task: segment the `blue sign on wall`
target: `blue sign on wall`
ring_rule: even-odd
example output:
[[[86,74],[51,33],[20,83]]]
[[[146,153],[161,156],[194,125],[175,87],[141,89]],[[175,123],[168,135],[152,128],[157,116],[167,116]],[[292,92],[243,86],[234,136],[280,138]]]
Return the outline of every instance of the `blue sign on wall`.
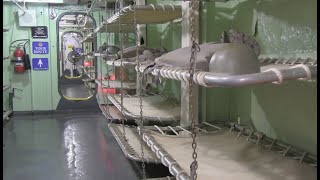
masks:
[[[48,58],[33,58],[32,61],[32,66],[33,70],[38,71],[42,71],[47,70],[49,69],[48,64]]]
[[[33,54],[48,54],[49,52],[49,47],[48,42],[32,42],[32,48]]]

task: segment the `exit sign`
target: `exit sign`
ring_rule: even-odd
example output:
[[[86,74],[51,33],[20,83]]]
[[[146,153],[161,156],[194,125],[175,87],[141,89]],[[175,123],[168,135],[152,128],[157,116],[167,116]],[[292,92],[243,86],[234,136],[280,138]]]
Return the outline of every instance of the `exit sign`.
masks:
[[[49,67],[48,58],[33,58],[32,61],[32,67],[34,71],[44,71],[49,69]]]

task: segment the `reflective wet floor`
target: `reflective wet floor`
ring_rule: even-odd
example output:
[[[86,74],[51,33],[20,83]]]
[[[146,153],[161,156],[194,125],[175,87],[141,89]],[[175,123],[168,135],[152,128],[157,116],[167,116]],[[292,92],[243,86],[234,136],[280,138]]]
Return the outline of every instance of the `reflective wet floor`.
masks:
[[[116,141],[107,127],[107,122],[103,116],[97,113],[95,114],[65,114],[26,116],[16,116],[7,123],[4,128],[3,141],[4,145],[3,152],[3,179],[6,180],[100,180],[129,180],[139,179],[133,164],[126,159]]]
[[[94,89],[92,89],[88,87],[85,85],[83,80],[81,79],[86,78],[88,77],[86,76],[83,77],[84,78],[73,79],[60,78],[59,81],[61,93],[65,96],[71,98],[86,98],[91,97],[94,93]]]
[[[69,83],[71,84],[61,85],[61,91],[64,96],[71,98],[86,98],[90,97],[94,94],[94,90],[91,89],[87,87],[83,84]]]

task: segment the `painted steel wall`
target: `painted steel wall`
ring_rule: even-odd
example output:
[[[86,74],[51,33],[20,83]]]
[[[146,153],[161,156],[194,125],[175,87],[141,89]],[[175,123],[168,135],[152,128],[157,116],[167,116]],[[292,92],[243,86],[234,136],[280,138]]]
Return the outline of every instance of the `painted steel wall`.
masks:
[[[3,9],[4,20],[3,25],[10,28],[9,32],[5,32],[4,35],[3,48],[4,56],[12,55],[13,51],[12,49],[9,53],[9,44],[13,41],[19,39],[30,39],[29,48],[27,49],[30,59],[35,58],[49,58],[49,71],[27,71],[22,74],[17,74],[13,72],[13,68],[8,61],[5,61],[3,69],[4,75],[3,79],[5,84],[9,83],[9,79],[11,79],[12,87],[20,89],[23,91],[16,91],[16,93],[13,101],[14,105],[14,111],[32,111],[51,110],[55,110],[60,99],[61,98],[58,92],[57,55],[57,48],[56,50],[57,43],[56,34],[58,33],[56,30],[56,18],[52,20],[49,19],[49,9],[47,4],[28,4],[28,8],[31,10],[36,10],[37,16],[37,26],[48,26],[48,39],[32,39],[30,28],[23,27],[19,27],[15,13],[19,8],[12,2],[4,2]],[[43,55],[36,55],[31,53],[31,45],[33,41],[42,41],[49,42],[49,54]],[[58,16],[66,10],[56,10]],[[3,104],[7,104],[7,100],[5,97]]]
[[[260,1],[248,0],[242,1],[231,1],[225,4],[221,3],[215,3],[215,5],[204,3],[204,7],[208,8],[208,12],[213,13],[207,16],[206,27],[207,41],[216,40],[222,30],[233,28],[252,35],[256,33],[256,37],[262,49],[262,54],[271,57],[312,57],[316,58],[317,35],[316,30],[316,0],[308,0],[303,2],[296,0]],[[291,144],[316,154],[317,111],[316,96],[316,83],[307,83],[300,81],[291,81],[279,86],[271,84],[255,86],[243,88],[235,88],[229,89],[229,94],[226,98],[229,102],[228,120],[235,121],[240,117],[242,123],[249,126],[253,126],[256,130],[261,131],[269,136],[283,140]],[[213,91],[208,89],[207,96],[215,96]],[[210,112],[210,103],[207,102],[207,112]],[[216,119],[214,117],[207,116],[207,119]]]
[[[291,81],[279,86],[271,84],[247,87],[243,88],[201,88],[200,93],[200,119],[205,119],[208,121],[220,120],[229,121],[236,121],[239,117],[242,124],[263,132],[267,135],[284,141],[313,153],[317,155],[316,148],[317,115],[316,106],[316,83],[307,83],[299,81]],[[256,34],[256,38],[261,46],[262,54],[272,57],[316,57],[317,38],[316,27],[316,0],[308,0],[304,1],[294,0],[261,1],[251,0],[241,0],[239,1],[231,0],[226,3],[220,2],[202,2],[200,13],[200,42],[210,42],[219,40],[222,31],[228,30],[232,28],[252,35]],[[147,34],[147,44],[155,47],[162,43],[169,51],[180,47],[180,37],[179,30],[167,24],[162,25],[148,25]],[[168,83],[161,86],[160,90],[164,89],[168,91],[174,90],[173,95],[179,97],[179,88],[175,88],[180,83],[171,81],[164,81]],[[165,3],[164,1],[158,0],[147,0],[149,4]],[[166,4],[177,3],[172,1],[165,1]]]

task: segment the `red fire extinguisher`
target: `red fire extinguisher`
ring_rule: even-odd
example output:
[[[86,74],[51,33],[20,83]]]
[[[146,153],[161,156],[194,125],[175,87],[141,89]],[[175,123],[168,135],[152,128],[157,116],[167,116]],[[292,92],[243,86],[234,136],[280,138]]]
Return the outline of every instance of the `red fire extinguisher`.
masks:
[[[19,72],[20,73],[25,72],[25,67],[23,59],[24,53],[19,47],[17,47],[14,52],[13,54],[14,58],[14,66],[15,72]]]

